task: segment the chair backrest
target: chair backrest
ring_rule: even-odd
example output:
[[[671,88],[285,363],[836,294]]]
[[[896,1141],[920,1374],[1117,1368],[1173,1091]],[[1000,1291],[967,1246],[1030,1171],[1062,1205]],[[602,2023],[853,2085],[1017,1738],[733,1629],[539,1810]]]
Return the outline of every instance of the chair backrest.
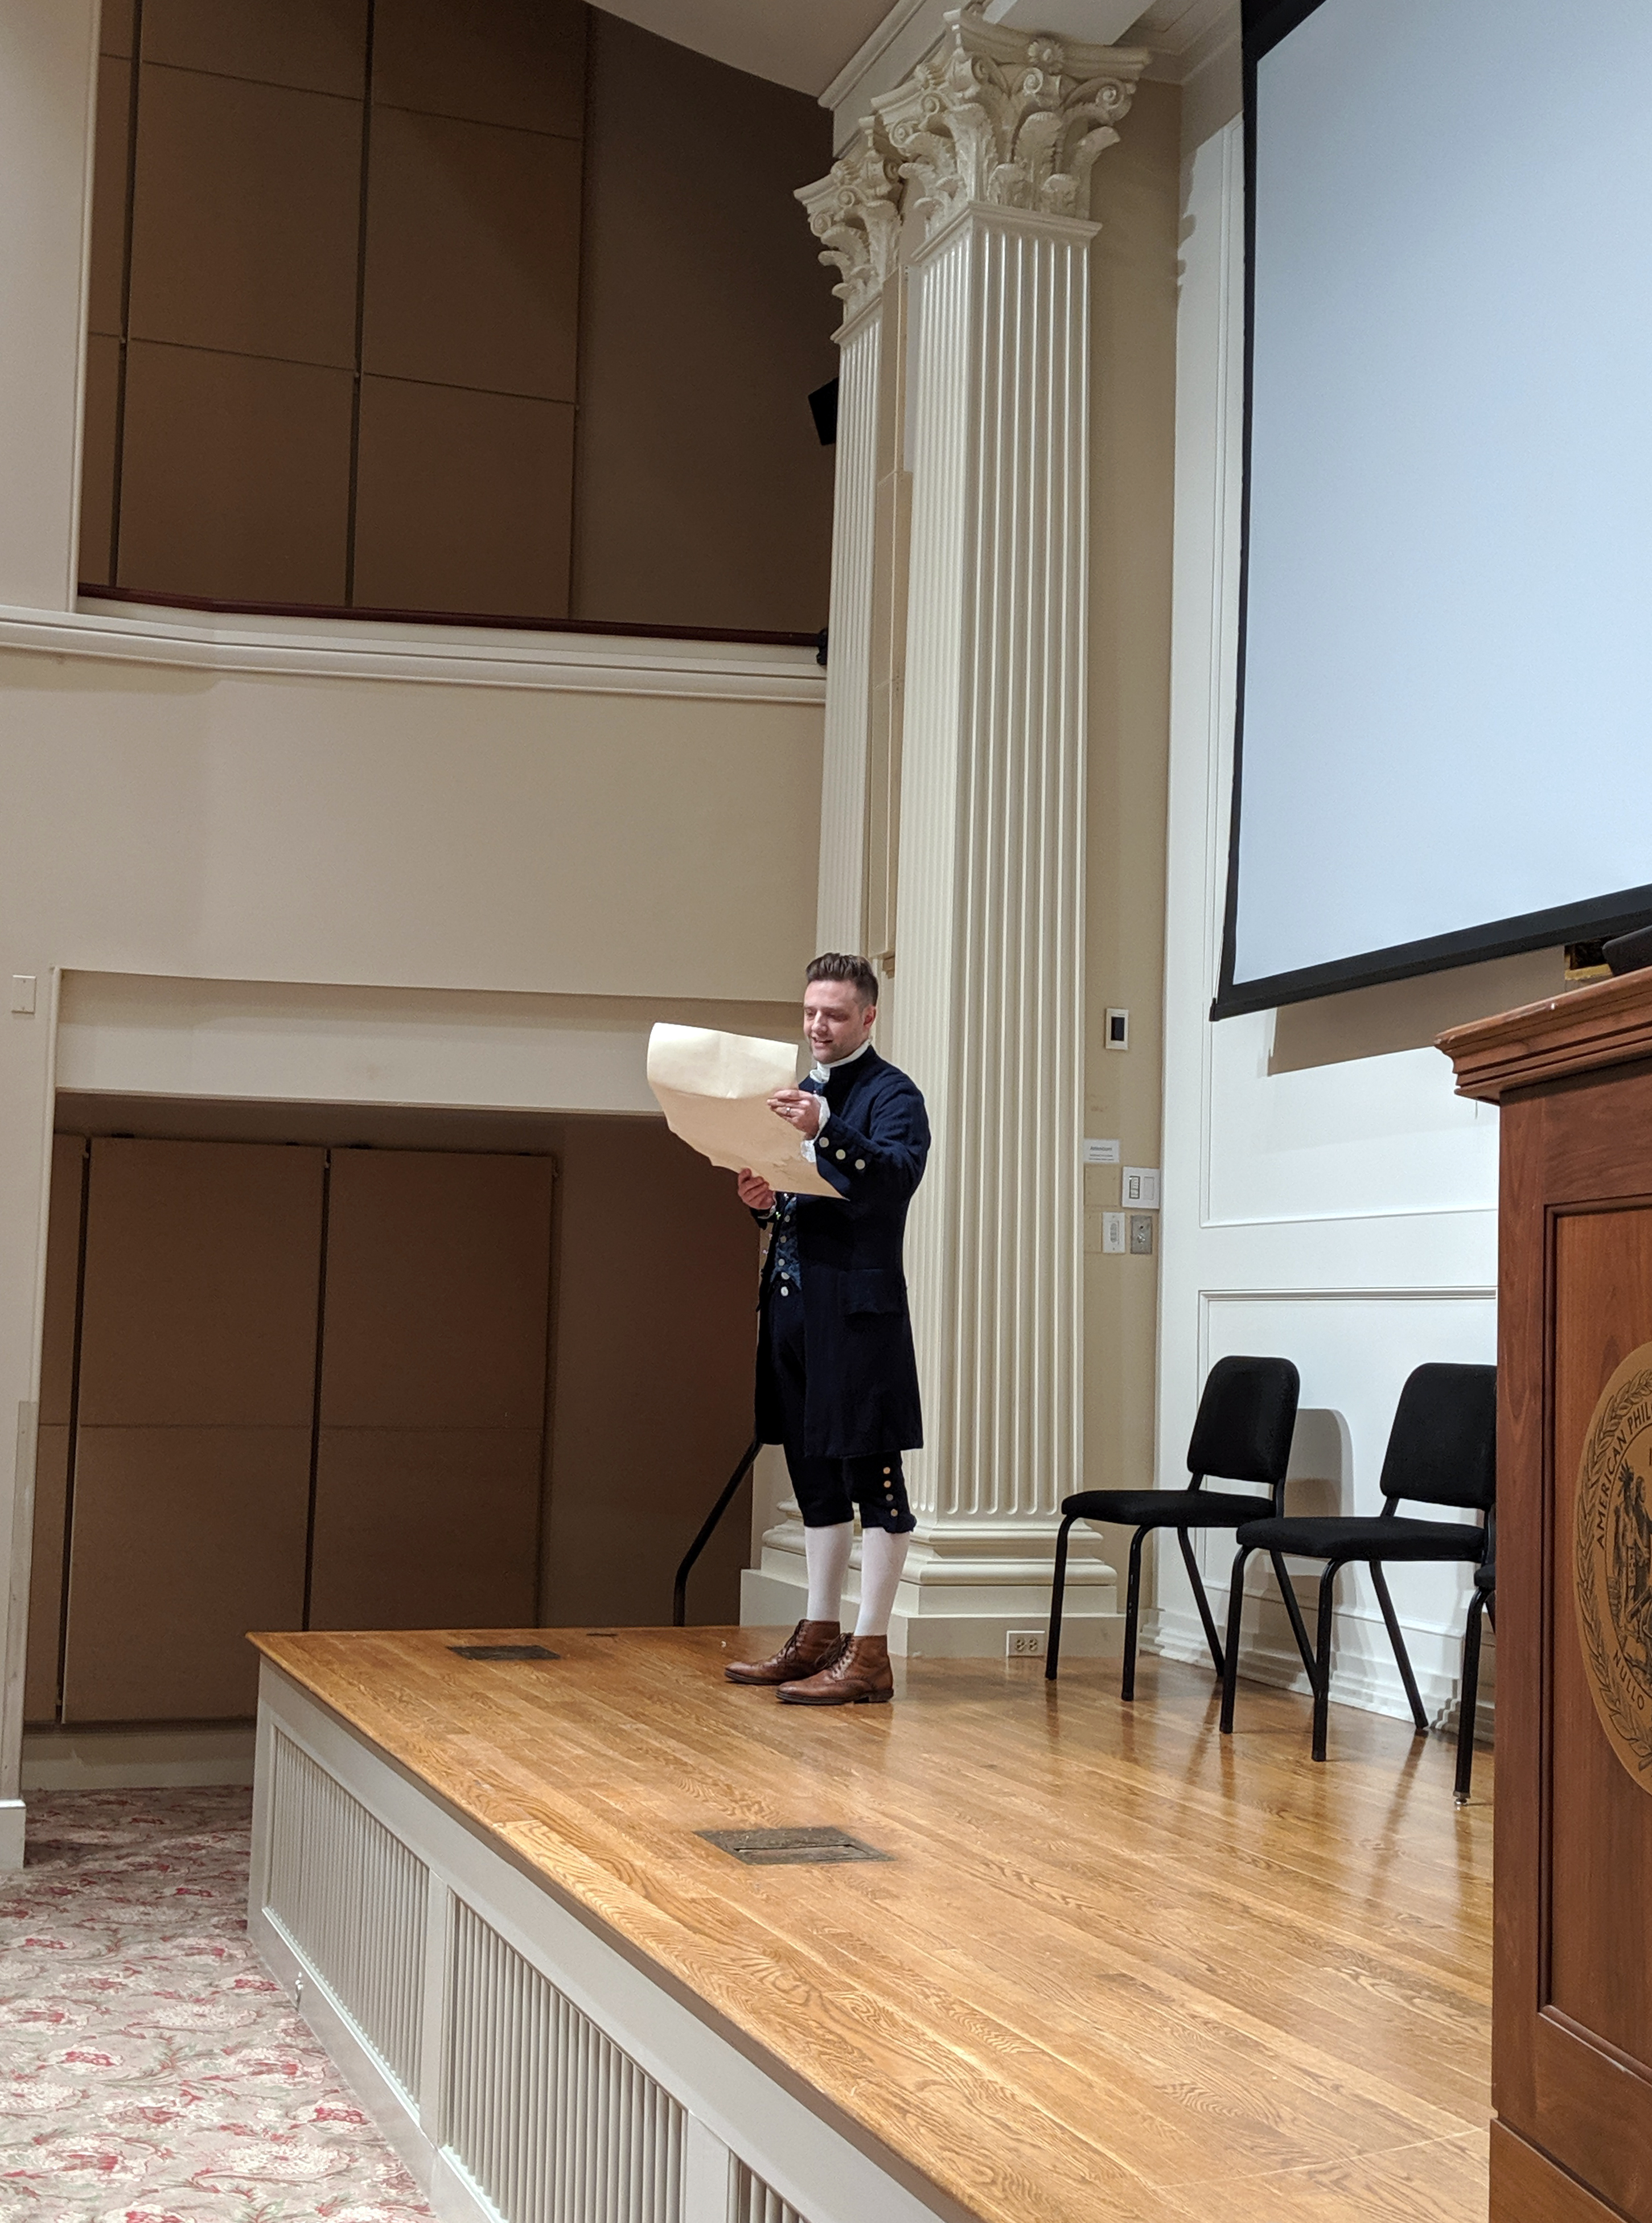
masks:
[[[1216,1361],[1207,1379],[1188,1450],[1189,1474],[1274,1487],[1283,1483],[1296,1415],[1300,1386],[1297,1368],[1289,1359],[1264,1357],[1229,1357]]]
[[[1495,1366],[1433,1363],[1416,1368],[1403,1388],[1390,1431],[1379,1484],[1385,1498],[1489,1511],[1495,1502],[1497,1372]]]

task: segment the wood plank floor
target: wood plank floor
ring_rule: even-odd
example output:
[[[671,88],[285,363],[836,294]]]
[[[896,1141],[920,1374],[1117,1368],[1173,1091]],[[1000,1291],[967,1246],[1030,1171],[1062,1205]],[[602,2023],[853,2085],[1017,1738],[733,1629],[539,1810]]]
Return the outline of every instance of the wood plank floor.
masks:
[[[1330,1762],[1309,1762],[1306,1699],[1242,1685],[1236,1735],[1220,1740],[1209,1675],[1144,1660],[1133,1708],[1118,1701],[1116,1662],[1073,1660],[1050,1687],[1038,1663],[911,1662],[893,1706],[808,1712],[722,1681],[722,1662],[751,1651],[750,1631],[539,1632],[555,1663],[472,1663],[453,1657],[445,1634],[274,1635],[256,1640],[274,1664],[480,1823],[986,2223],[1320,2223],[1355,2217],[1405,2223],[1484,2223],[1489,2098],[1491,1756],[1477,1756],[1473,1804],[1453,1808],[1451,1750],[1390,1719],[1333,1708]],[[749,1869],[701,1840],[697,1830],[836,1824],[894,1855],[886,1864]]]

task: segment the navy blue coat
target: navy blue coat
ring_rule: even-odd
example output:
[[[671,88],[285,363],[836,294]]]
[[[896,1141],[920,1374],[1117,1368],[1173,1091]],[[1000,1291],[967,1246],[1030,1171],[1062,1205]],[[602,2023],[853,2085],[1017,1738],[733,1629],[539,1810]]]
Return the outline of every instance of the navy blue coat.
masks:
[[[930,1137],[923,1095],[908,1076],[870,1049],[829,1074],[824,1091],[829,1108],[824,1138],[817,1146],[817,1167],[844,1200],[799,1195],[796,1219],[807,1354],[804,1454],[834,1458],[865,1458],[922,1445],[921,1406],[901,1252],[909,1202],[924,1170]],[[756,1405],[758,1433],[765,1442],[782,1441],[781,1407],[769,1363],[766,1324],[774,1253],[761,1293]]]

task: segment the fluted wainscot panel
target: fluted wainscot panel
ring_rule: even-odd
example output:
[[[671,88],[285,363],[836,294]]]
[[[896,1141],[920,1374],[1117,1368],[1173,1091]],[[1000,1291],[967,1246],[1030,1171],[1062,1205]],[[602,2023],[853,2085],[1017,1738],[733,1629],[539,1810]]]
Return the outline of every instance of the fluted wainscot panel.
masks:
[[[728,2223],[807,2223],[800,2212],[787,2202],[748,2167],[736,2160],[731,2163],[730,2189]]]
[[[466,1903],[454,1901],[442,2140],[450,2156],[507,2223],[682,2223],[684,2116],[683,2108]]]
[[[272,1746],[271,1835],[266,1911],[407,2094],[414,2092],[421,2033],[423,1936],[429,1873],[422,1862],[306,1753],[278,1730]]]

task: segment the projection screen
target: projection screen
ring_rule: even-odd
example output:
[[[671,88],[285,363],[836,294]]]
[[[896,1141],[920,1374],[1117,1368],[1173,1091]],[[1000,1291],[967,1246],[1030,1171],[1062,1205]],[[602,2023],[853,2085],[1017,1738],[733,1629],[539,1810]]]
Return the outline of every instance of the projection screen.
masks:
[[[1238,738],[1219,1015],[1614,930],[1652,916],[1652,0],[1593,0],[1584,50],[1555,42],[1563,25],[1539,0],[1246,0],[1247,318],[1245,502]]]

